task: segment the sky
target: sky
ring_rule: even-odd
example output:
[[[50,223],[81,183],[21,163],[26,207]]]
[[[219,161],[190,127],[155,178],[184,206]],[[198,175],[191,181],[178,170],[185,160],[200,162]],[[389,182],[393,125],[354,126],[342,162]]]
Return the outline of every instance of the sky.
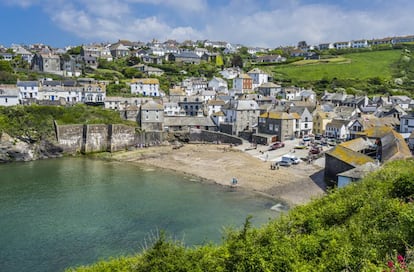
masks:
[[[312,45],[321,43],[410,35],[414,34],[414,1],[410,0],[318,0],[139,0],[0,0],[0,45],[43,43],[55,47],[73,46],[95,42],[115,42],[122,39],[147,42],[155,39],[161,41],[172,39],[181,42],[185,40],[201,40],[224,41],[251,46],[274,48],[281,46],[295,45],[303,40]]]

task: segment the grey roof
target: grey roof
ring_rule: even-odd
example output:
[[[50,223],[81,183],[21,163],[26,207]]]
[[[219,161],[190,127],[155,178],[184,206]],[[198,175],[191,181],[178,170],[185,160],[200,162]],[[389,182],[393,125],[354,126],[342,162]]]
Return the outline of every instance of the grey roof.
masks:
[[[148,102],[143,105],[142,105],[141,109],[144,110],[164,110],[164,107],[160,104],[154,101],[148,101]]]
[[[276,84],[272,82],[267,82],[262,84],[257,88],[261,89],[259,88],[280,88],[281,86]]]
[[[238,100],[237,103],[236,109],[239,110],[258,110],[259,108],[257,102],[253,100]]]
[[[17,88],[9,88],[0,86],[0,97],[17,97],[19,96],[19,92]]]
[[[189,58],[200,59],[200,57],[198,55],[193,52],[189,51],[183,51],[183,52],[176,54],[173,55],[177,58]]]
[[[19,87],[38,87],[39,83],[38,85],[38,81],[18,81],[16,85]]]
[[[372,172],[379,168],[379,165],[376,164],[371,162],[368,162],[368,163],[361,165],[347,171],[337,174],[338,176],[342,176],[351,178],[356,179],[360,179],[362,178],[371,172]]]
[[[343,126],[345,126],[350,122],[346,120],[335,119],[334,118],[331,122],[326,125],[326,127],[330,127],[339,129]]]

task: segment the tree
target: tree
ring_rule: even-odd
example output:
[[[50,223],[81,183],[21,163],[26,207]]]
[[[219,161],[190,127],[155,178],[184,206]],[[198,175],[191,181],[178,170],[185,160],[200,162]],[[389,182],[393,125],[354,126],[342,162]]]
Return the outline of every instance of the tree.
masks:
[[[0,61],[0,71],[9,72],[9,73],[13,73],[13,69],[10,62],[9,61],[1,60]]]
[[[234,67],[238,67],[242,68],[243,66],[243,60],[241,56],[239,55],[234,55],[231,61],[232,66]]]
[[[79,55],[81,54],[82,46],[76,46],[78,47],[74,47],[68,50],[67,53],[71,55]]]

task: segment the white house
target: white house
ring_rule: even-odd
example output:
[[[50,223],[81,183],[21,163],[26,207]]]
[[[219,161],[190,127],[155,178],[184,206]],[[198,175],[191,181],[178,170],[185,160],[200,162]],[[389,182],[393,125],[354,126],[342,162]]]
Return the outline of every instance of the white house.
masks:
[[[91,84],[86,84],[82,86],[82,101],[87,104],[100,104],[104,105],[105,100],[106,96],[106,86],[103,84],[98,84],[95,83]]]
[[[313,117],[311,112],[305,107],[292,107],[289,112],[296,112],[300,116],[299,125],[300,128],[299,135],[302,136],[311,134],[313,130]]]
[[[341,49],[350,48],[351,46],[351,42],[347,41],[345,42],[335,42],[334,44],[334,48],[337,49]]]
[[[223,78],[228,79],[233,79],[237,77],[241,72],[241,69],[239,68],[225,68],[225,69],[219,72],[223,77]]]
[[[263,84],[268,82],[268,78],[269,78],[268,74],[257,68],[254,68],[247,73],[252,79],[252,88],[254,89],[258,87]]]
[[[33,99],[38,99],[39,93],[39,83],[36,81],[19,81],[18,80],[17,85],[19,92],[19,98],[22,104],[27,102],[28,100]]]
[[[19,103],[19,91],[16,86],[12,85],[0,85],[0,106],[11,106],[18,105]]]
[[[163,104],[164,110],[164,116],[186,116],[185,111],[182,110],[178,103],[174,102],[167,102]]]
[[[207,106],[208,116],[212,116],[217,113],[222,111],[222,107],[226,104],[225,103],[223,100],[219,99],[212,99],[214,100],[210,100],[207,102]],[[224,116],[223,114],[219,116]]]
[[[203,101],[206,102],[215,98],[216,94],[216,92],[212,90],[203,90],[202,92],[201,90],[200,96],[201,96]]]
[[[39,90],[39,100],[58,101],[63,99],[64,100],[69,103],[80,103],[82,100],[82,89],[79,87],[65,87],[60,85],[57,86],[41,86]]]
[[[213,77],[208,83],[208,88],[210,88],[217,92],[224,92],[224,93],[228,91],[228,86],[227,81],[222,78],[217,77]]]
[[[325,135],[328,137],[332,138],[341,139],[347,139],[348,137],[347,124],[348,126],[349,121],[345,120],[335,119],[334,118],[331,122],[326,125]]]
[[[181,85],[185,90],[186,94],[189,96],[198,94],[202,91],[207,89],[208,83],[206,79],[204,78],[200,78],[190,77],[192,78],[188,78],[184,79]]]
[[[140,79],[133,79],[130,84],[131,93],[134,94],[139,94],[145,96],[153,96],[157,97],[161,96],[159,88],[159,80],[155,78],[142,78]]]
[[[368,41],[365,39],[361,40],[352,40],[350,43],[350,47],[353,48],[365,48],[369,47]]]

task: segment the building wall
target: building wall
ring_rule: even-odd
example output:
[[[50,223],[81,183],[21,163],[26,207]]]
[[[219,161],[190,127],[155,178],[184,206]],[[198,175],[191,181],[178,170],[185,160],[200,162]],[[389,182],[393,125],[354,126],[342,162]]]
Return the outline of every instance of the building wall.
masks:
[[[227,134],[219,132],[210,131],[204,130],[200,130],[192,129],[190,132],[190,142],[197,142],[222,143],[226,143],[238,145],[242,144],[243,140],[241,138]]]
[[[0,96],[0,106],[10,106],[17,105],[19,104],[19,100],[18,96]]]
[[[325,169],[324,178],[326,183],[330,186],[336,186],[338,185],[337,174],[341,173],[348,170],[353,169],[354,167],[332,156],[327,153],[325,153]]]

